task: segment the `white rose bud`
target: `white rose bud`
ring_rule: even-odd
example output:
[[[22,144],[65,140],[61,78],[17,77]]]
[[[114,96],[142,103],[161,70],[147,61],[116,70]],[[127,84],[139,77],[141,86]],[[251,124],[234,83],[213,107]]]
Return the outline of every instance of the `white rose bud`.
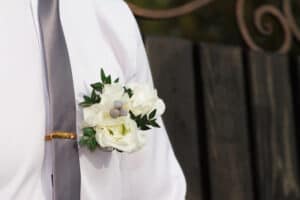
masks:
[[[155,118],[161,115],[165,112],[165,105],[163,101],[163,100],[158,97],[156,89],[151,86],[151,85],[135,83],[131,83],[127,86],[132,89],[133,93],[133,95],[130,99],[130,106],[129,110],[133,112],[136,115],[140,115],[140,114],[144,115],[149,113],[156,109],[156,114]]]

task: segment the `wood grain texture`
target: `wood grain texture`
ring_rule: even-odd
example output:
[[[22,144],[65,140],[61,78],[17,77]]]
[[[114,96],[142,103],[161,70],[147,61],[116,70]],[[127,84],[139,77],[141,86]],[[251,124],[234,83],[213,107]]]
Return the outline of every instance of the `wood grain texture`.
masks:
[[[250,162],[246,106],[244,80],[243,76],[244,72],[242,64],[242,58],[240,49],[236,48],[210,45],[201,45],[201,50],[200,55],[203,84],[205,110],[208,144],[208,154],[210,170],[211,194],[211,200],[253,200],[253,191]]]
[[[250,65],[249,67],[251,87],[253,132],[255,140],[257,176],[256,174],[257,186],[260,200],[293,200],[300,199],[299,177],[298,175],[299,167],[297,164],[298,157],[296,151],[294,121],[294,116],[292,102],[291,86],[288,60],[286,56],[278,55],[268,55],[260,53],[251,52],[249,56]]]
[[[188,185],[187,192],[187,200],[199,200],[203,199],[202,195],[201,176],[199,148],[198,141],[201,136],[201,132],[197,125],[197,105],[195,93],[195,85],[193,63],[192,43],[188,41],[178,39],[153,37],[151,38],[147,38],[146,43],[147,50],[151,66],[155,84],[158,90],[159,94],[165,101],[167,105],[167,110],[164,116],[164,120],[169,134],[170,139],[174,147],[177,156],[186,176]]]

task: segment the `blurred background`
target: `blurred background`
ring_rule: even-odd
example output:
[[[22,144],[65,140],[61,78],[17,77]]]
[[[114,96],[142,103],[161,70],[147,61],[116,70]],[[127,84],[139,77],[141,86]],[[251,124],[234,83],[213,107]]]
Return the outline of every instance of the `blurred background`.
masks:
[[[300,116],[300,0],[126,0],[135,14],[142,32],[152,71],[155,84],[161,97],[166,101],[167,109],[164,119],[169,136],[188,183],[187,200],[300,200],[300,150],[299,146]]]
[[[143,33],[147,35],[153,35],[174,36],[189,39],[195,41],[202,41],[227,44],[239,45],[243,45],[243,40],[237,24],[236,14],[237,0],[215,0],[189,14],[180,17],[161,20],[155,20],[138,18],[139,25]],[[254,24],[254,11],[260,6],[270,4],[281,10],[285,1],[286,0],[245,0],[244,11],[244,17],[250,32],[255,41],[266,49],[269,50],[274,50],[279,47],[283,39],[283,33],[282,28],[274,17],[267,15],[264,16],[264,23],[273,23],[274,33],[267,37],[258,32]],[[163,9],[175,7],[182,5],[193,0],[126,0],[144,8],[157,9]],[[294,16],[299,23],[300,17],[300,0],[290,0],[291,8]],[[293,44],[292,53],[300,53],[299,44]]]

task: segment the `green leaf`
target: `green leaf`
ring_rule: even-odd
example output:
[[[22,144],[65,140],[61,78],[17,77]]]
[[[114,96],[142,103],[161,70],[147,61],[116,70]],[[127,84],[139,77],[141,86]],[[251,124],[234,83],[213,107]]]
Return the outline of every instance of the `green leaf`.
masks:
[[[112,80],[111,82],[111,75],[110,75],[107,77],[106,84],[111,84]]]
[[[83,107],[87,107],[97,103],[100,103],[101,99],[100,95],[97,94],[95,89],[94,88],[91,94],[91,97],[87,96],[82,97],[84,98],[84,101],[79,104],[79,105]]]
[[[119,82],[119,78],[118,78],[114,80],[114,83],[118,83]]]
[[[94,139],[89,139],[87,143],[87,147],[88,147],[90,151],[92,151],[96,150],[96,149],[98,145],[96,139],[92,138]]]
[[[136,116],[134,115],[132,111],[129,111],[130,117],[131,119],[136,120]]]
[[[91,127],[86,127],[88,128],[83,128],[83,135],[80,139],[79,144],[82,146],[86,146],[90,151],[94,151],[98,146],[98,143],[97,143],[95,135],[96,135],[96,131]]]
[[[101,69],[101,78],[102,84],[111,84],[112,82],[112,80],[111,75],[107,76],[102,68]]]
[[[150,120],[151,126],[158,128],[160,128],[160,125],[155,121],[157,120],[152,120],[151,122]]]
[[[96,130],[95,132],[94,128],[89,127],[87,128],[83,128],[83,132],[84,136],[91,137],[95,136],[96,134]]]
[[[159,125],[154,118],[156,113],[156,109],[149,114],[149,116],[145,115],[142,116],[142,115],[135,116],[131,111],[129,111],[131,119],[135,121],[136,122],[139,129],[144,130],[149,130],[150,128],[150,126],[158,128],[160,127]]]
[[[101,79],[104,84],[106,81],[106,76],[104,71],[101,67],[101,73],[100,71],[101,77]]]
[[[101,97],[98,95],[97,94],[94,100],[95,103],[100,103],[101,101]]]
[[[99,82],[93,84],[91,84],[91,87],[95,90],[101,93],[102,93],[102,91],[104,87],[103,83]]]
[[[147,115],[144,115],[141,119],[142,122],[145,123],[147,122]]]
[[[91,103],[83,102],[82,101],[79,105],[83,107],[88,107],[94,104]]]
[[[88,102],[89,100],[91,103],[91,98],[88,96],[84,96],[84,98],[83,96],[84,100]]]
[[[88,138],[84,136],[82,137],[81,137],[79,142],[80,146],[85,146],[87,143]]]
[[[145,125],[141,127],[141,130],[145,130],[143,131],[148,130],[151,128]]]
[[[92,90],[91,99],[92,101],[95,100],[96,96],[97,95],[95,90]]]
[[[99,103],[101,100],[100,95],[97,94],[95,90],[93,90],[92,93],[91,99],[93,103]]]
[[[84,101],[79,104],[79,105],[83,107],[87,107],[93,105],[93,101],[92,101],[91,97],[87,96],[82,97],[84,98]]]
[[[122,88],[124,88],[124,92],[127,93],[130,98],[133,96],[133,92],[132,89],[124,87]]]
[[[149,118],[152,119],[155,117],[157,110],[156,109],[154,110],[150,113]]]

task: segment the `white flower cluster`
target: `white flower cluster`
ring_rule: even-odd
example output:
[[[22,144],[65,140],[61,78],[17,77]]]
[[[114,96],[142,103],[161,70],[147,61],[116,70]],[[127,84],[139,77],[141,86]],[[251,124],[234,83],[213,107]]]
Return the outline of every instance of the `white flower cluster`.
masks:
[[[164,113],[165,109],[165,103],[158,97],[156,89],[149,85],[137,83],[132,83],[124,86],[117,82],[109,84],[104,84],[100,95],[101,99],[99,102],[83,108],[84,118],[83,128],[93,128],[95,132],[95,140],[100,147],[106,149],[115,149],[122,152],[134,152],[140,149],[145,145],[146,139],[146,135],[139,125],[139,120],[144,120],[151,115],[152,122],[156,124],[155,119]],[[130,89],[130,93],[126,92],[126,89]]]

